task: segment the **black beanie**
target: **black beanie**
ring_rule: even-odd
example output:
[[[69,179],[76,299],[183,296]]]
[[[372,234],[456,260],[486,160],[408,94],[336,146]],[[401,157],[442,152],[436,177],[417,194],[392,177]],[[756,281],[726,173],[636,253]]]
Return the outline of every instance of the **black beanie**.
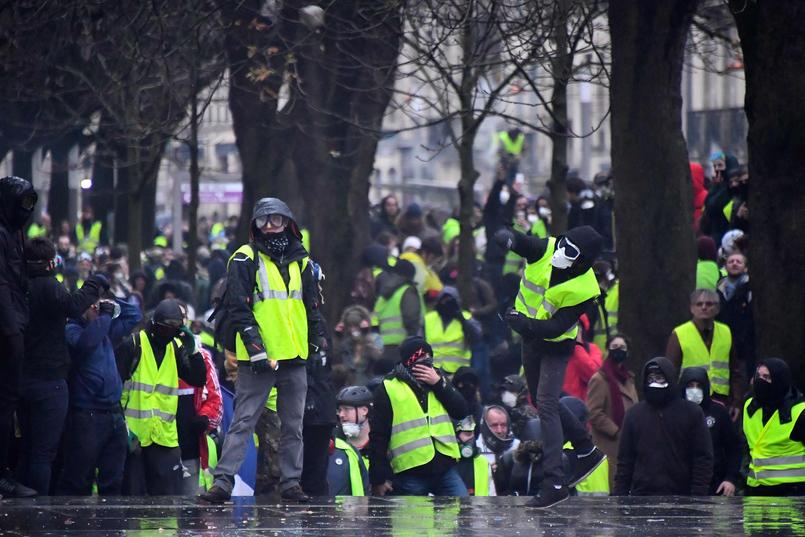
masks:
[[[157,306],[154,312],[153,319],[155,323],[160,323],[167,320],[171,320],[183,322],[184,320],[184,316],[182,308],[178,300],[172,299],[163,299]]]
[[[400,362],[405,362],[418,352],[428,355],[432,357],[433,353],[432,348],[425,339],[419,336],[410,336],[401,343],[399,348],[400,358]]]
[[[585,225],[573,228],[565,233],[565,237],[579,248],[581,256],[591,265],[599,256],[603,247],[603,239],[599,233],[593,228]]]
[[[416,269],[414,265],[410,261],[403,259],[397,261],[396,265],[392,268],[393,272],[397,274],[405,279],[409,281],[413,280],[416,274]]]

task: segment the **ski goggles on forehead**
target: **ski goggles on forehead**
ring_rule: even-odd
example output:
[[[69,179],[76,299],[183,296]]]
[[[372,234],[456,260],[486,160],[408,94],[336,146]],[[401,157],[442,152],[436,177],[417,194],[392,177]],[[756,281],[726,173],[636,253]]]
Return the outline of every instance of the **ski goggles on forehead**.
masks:
[[[563,237],[558,241],[557,249],[562,249],[565,256],[567,258],[570,260],[574,260],[578,258],[580,254],[579,249],[570,241],[567,238]]]
[[[268,215],[259,216],[255,218],[255,223],[258,228],[265,227],[268,223],[272,227],[277,228],[287,226],[289,221],[288,217],[278,214],[270,214]]]

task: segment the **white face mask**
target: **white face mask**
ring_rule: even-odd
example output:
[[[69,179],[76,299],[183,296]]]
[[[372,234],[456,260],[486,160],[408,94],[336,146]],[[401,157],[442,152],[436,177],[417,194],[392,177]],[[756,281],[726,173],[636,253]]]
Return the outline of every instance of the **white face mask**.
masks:
[[[400,251],[399,253],[399,248],[396,246],[390,250],[390,255],[395,258],[399,257]]]
[[[360,329],[356,330],[352,330],[350,333],[350,337],[351,335],[352,339],[357,340],[361,338],[362,333]]]
[[[653,388],[659,388],[663,389],[668,387],[668,383],[669,382],[666,381],[662,382],[653,382],[649,383],[648,387]]]
[[[566,269],[572,266],[574,260],[568,258],[564,255],[564,251],[561,249],[557,249],[559,250],[554,251],[551,261],[551,265],[555,268],[560,269]]]
[[[516,406],[517,400],[517,395],[510,391],[504,391],[501,395],[501,400],[503,404],[507,407],[512,408]]]
[[[548,207],[541,206],[538,208],[538,212],[541,217],[546,218],[546,219],[551,217],[552,213],[551,209]]]
[[[529,223],[533,224],[537,221],[539,217],[535,214],[528,214],[527,219]]]
[[[510,193],[506,190],[501,190],[500,194],[499,195],[499,200],[501,204],[506,204],[508,201],[510,197]]]
[[[360,434],[361,428],[360,424],[348,422],[346,423],[342,423],[341,427],[344,434],[346,438],[357,438]]]
[[[686,399],[697,404],[701,404],[703,400],[703,396],[704,396],[702,388],[686,388],[685,395],[686,393]]]

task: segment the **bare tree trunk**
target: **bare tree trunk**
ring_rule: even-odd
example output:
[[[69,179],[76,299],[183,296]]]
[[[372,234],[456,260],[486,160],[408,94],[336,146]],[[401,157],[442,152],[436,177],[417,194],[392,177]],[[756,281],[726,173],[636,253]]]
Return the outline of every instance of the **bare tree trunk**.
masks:
[[[746,90],[745,107],[749,125],[748,142],[750,181],[749,203],[752,241],[749,255],[755,326],[758,339],[757,357],[780,357],[788,362],[800,390],[805,389],[805,292],[805,184],[805,109],[798,105],[805,90],[805,59],[801,52],[805,47],[805,35],[802,30],[805,19],[805,4],[791,0],[771,3],[761,2],[730,2],[739,31],[746,70]]]
[[[23,178],[31,182],[33,168],[32,164],[33,152],[25,149],[13,149],[12,175]]]
[[[475,261],[474,241],[472,225],[472,221],[474,210],[474,186],[479,176],[474,164],[473,149],[476,129],[470,127],[470,131],[465,133],[458,148],[461,174],[458,187],[460,205],[459,210],[460,231],[459,238],[459,265],[457,285],[462,302],[465,306],[474,303],[473,268]]]
[[[143,191],[140,187],[141,169],[141,150],[139,146],[130,146],[127,152],[127,159],[129,164],[127,168],[127,175],[129,190],[129,194],[127,198],[127,228],[128,263],[131,273],[142,267],[140,257],[143,247],[142,218],[143,210]]]
[[[572,72],[573,58],[569,51],[568,26],[568,0],[558,0],[555,5],[553,40],[557,51],[551,60],[553,77],[552,104],[551,110],[553,118],[550,137],[552,142],[551,175],[548,184],[550,194],[551,218],[551,235],[557,235],[567,230],[567,190],[566,181],[568,169],[567,153],[568,149],[567,128],[568,119],[567,102],[567,88]]]
[[[663,354],[669,334],[675,326],[689,318],[689,294],[694,286],[695,249],[692,228],[691,191],[687,149],[681,130],[681,73],[686,37],[697,4],[697,0],[669,0],[662,2],[635,2],[631,0],[611,0],[609,6],[609,15],[612,55],[611,105],[612,111],[612,161],[616,187],[615,208],[619,232],[618,256],[621,285],[619,327],[633,339],[631,367],[639,373],[645,360]]]

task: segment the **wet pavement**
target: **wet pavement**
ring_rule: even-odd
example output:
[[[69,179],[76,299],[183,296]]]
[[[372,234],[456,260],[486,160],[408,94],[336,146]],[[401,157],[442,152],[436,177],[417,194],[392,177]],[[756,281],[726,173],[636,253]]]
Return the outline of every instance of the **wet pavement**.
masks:
[[[190,498],[127,497],[107,499],[46,498],[31,500],[0,500],[0,536],[138,536],[142,537],[195,536],[283,536],[287,535],[368,537],[372,536],[419,537],[493,535],[497,537],[513,535],[644,537],[653,535],[672,536],[710,535],[805,536],[805,498],[616,498],[598,497],[572,498],[550,509],[538,510],[524,506],[528,499],[515,497],[455,499],[443,498],[351,498],[319,499],[307,505],[279,504],[267,498],[242,497],[222,506],[203,505]]]

